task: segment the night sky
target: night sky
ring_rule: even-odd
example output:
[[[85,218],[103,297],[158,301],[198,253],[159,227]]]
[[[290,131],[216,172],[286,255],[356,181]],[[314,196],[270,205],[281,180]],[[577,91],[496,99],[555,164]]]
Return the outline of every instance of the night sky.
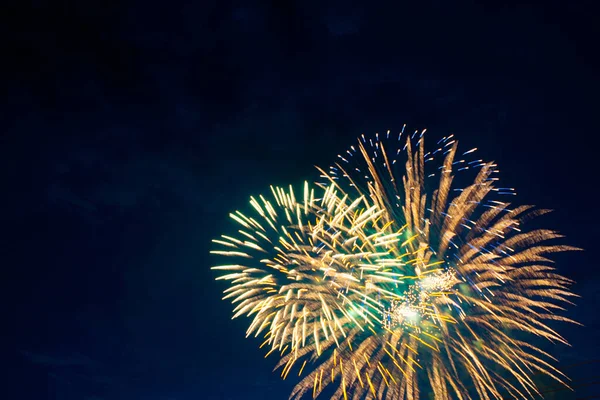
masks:
[[[498,161],[502,185],[517,188],[517,202],[556,210],[540,222],[567,235],[564,242],[587,250],[557,256],[559,271],[578,282],[574,289],[582,297],[568,313],[586,327],[563,324],[558,327],[574,347],[555,346],[553,351],[577,388],[576,392],[555,391],[548,399],[600,398],[599,345],[600,269],[598,265],[598,117],[600,88],[597,20],[590,1],[488,2],[396,2],[374,6],[374,2],[276,1],[270,2],[200,1],[21,1],[2,6],[2,107],[0,111],[1,184],[4,192],[0,199],[3,326],[2,357],[5,382],[0,387],[1,399],[126,399],[171,400],[206,399],[285,399],[294,383],[271,372],[276,358],[264,359],[257,341],[243,339],[248,320],[230,320],[232,305],[221,300],[224,282],[215,282],[210,266],[219,261],[208,254],[211,239],[234,229],[227,213],[247,207],[248,196],[264,193],[270,184],[299,184],[319,176],[313,165],[327,166],[362,133],[426,128],[432,140],[454,133],[465,148],[478,147],[482,158]]]

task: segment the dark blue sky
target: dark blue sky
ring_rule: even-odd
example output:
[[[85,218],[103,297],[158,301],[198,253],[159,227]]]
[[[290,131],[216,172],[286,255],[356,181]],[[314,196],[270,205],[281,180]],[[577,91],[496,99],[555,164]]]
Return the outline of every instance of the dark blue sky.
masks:
[[[575,290],[584,297],[570,313],[587,327],[560,326],[573,348],[556,347],[564,365],[600,359],[598,317],[600,278],[596,253],[598,234],[597,116],[600,66],[596,57],[598,32],[591,1],[502,2],[426,2],[420,6],[348,5],[346,1],[237,2],[233,1],[110,2],[92,1],[15,1],[2,10],[2,37],[1,180],[2,256],[4,320],[3,356],[6,384],[0,385],[0,397],[19,399],[172,399],[285,399],[293,382],[281,382],[255,343],[244,339],[246,321],[230,321],[230,305],[220,300],[224,285],[213,281],[209,240],[231,228],[226,215],[272,184],[298,183],[316,177],[313,165],[327,165],[360,134],[399,128],[406,122],[412,129],[425,128],[436,138],[454,132],[466,147],[479,147],[484,158],[499,161],[502,182],[517,189],[520,202],[557,210],[542,222],[568,235],[568,242],[587,251],[559,256],[559,270],[578,281]],[[598,363],[568,369],[576,384],[597,380]],[[588,385],[571,394],[557,391],[555,399],[584,398],[600,393],[598,386]]]

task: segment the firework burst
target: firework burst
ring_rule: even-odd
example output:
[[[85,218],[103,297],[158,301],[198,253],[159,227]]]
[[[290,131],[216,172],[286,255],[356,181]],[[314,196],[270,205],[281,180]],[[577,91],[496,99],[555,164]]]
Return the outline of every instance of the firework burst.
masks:
[[[556,273],[547,255],[576,248],[546,242],[562,236],[547,229],[528,230],[521,224],[527,219],[547,212],[528,206],[513,206],[502,199],[515,194],[513,189],[496,187],[496,164],[473,158],[476,148],[460,153],[453,135],[440,140],[433,151],[425,152],[424,131],[406,135],[403,130],[398,134],[378,134],[371,138],[362,137],[327,170],[320,169],[320,181],[310,186],[307,182],[297,198],[294,190],[271,187],[271,196],[251,198],[252,214],[231,213],[240,228],[236,237],[223,235],[213,242],[220,247],[211,253],[232,258],[234,263],[212,267],[225,273],[217,278],[230,281],[224,296],[235,304],[234,317],[245,315],[252,318],[246,335],[263,336],[269,354],[277,353],[283,379],[293,372],[301,378],[289,397],[298,399],[309,393],[314,398],[330,390],[333,398],[419,399],[422,393],[437,399],[500,399],[511,395],[514,399],[532,398],[540,393],[531,376],[540,372],[566,385],[566,377],[552,365],[554,358],[528,341],[535,336],[562,343],[567,342],[547,324],[552,320],[574,322],[555,313],[571,303],[570,280]],[[455,171],[466,177],[471,173],[469,185],[456,189]]]

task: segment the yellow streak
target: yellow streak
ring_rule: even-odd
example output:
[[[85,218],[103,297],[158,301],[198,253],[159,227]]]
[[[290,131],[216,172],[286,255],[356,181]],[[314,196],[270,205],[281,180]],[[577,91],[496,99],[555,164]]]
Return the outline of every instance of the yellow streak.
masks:
[[[298,374],[298,376],[302,376],[301,375],[305,366],[307,362],[307,360],[304,360],[303,364],[302,365]]]
[[[376,395],[375,389],[370,379],[369,375],[365,372],[365,375],[369,384],[371,391],[373,395],[373,396],[377,396]]]
[[[356,362],[354,358],[352,358],[352,359],[354,366],[356,374],[357,377],[362,388],[363,387],[364,387],[363,381],[362,381],[359,370],[356,364]]]

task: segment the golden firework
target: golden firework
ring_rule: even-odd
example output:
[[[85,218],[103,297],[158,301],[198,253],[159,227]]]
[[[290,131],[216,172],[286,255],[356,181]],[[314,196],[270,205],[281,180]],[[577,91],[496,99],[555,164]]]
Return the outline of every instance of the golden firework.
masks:
[[[535,397],[539,392],[531,376],[540,372],[566,385],[564,375],[552,365],[553,358],[528,340],[536,336],[563,343],[567,342],[547,324],[552,320],[574,322],[554,313],[569,303],[571,281],[555,272],[547,255],[576,248],[545,242],[562,237],[557,232],[544,229],[527,230],[522,224],[525,219],[547,212],[498,200],[503,195],[514,195],[513,189],[496,187],[496,164],[470,159],[476,148],[458,155],[458,145],[451,135],[440,140],[435,151],[425,153],[424,131],[402,137],[404,130],[397,135],[387,134],[368,139],[363,136],[327,171],[320,169],[321,181],[312,186],[306,183],[298,198],[293,189],[271,188],[271,196],[251,198],[252,214],[231,213],[240,228],[236,237],[224,235],[213,242],[220,247],[211,253],[234,258],[236,263],[212,267],[227,273],[216,278],[231,281],[224,295],[235,303],[234,317],[245,315],[252,318],[246,335],[263,335],[270,354],[277,353],[283,379],[292,372],[302,377],[289,398],[300,398],[309,393],[314,398],[330,389],[332,398],[419,399],[422,392],[436,399],[501,399],[510,396],[519,399]],[[455,171],[474,172],[471,182],[462,189],[454,188]],[[435,157],[443,158],[436,168]]]

